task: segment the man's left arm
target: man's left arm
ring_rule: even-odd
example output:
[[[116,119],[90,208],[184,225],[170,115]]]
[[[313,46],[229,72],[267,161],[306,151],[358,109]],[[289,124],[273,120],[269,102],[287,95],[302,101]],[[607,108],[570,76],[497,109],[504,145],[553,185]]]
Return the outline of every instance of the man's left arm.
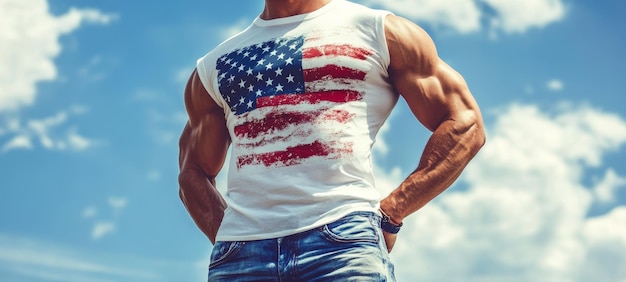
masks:
[[[425,31],[408,20],[394,16],[388,16],[385,26],[388,46],[392,58],[389,70],[392,83],[405,100],[415,116],[432,134],[423,151],[418,167],[393,191],[380,202],[381,210],[390,217],[392,223],[400,224],[404,218],[418,210],[450,186],[458,177],[469,162],[483,145],[485,141],[485,136],[481,114],[479,108],[462,76],[439,58],[434,43]],[[385,232],[385,237],[389,252],[393,247],[397,235]]]

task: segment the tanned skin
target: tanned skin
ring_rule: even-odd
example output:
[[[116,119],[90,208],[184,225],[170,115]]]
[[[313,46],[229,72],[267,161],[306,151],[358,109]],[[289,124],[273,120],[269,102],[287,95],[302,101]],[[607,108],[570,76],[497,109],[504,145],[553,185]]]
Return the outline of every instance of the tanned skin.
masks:
[[[389,71],[392,84],[404,99],[417,119],[427,128],[433,132],[426,145],[418,166],[397,188],[381,201],[381,209],[398,225],[404,218],[418,210],[450,186],[458,177],[469,162],[476,154],[486,141],[481,114],[479,108],[462,76],[439,58],[434,43],[427,33],[410,21],[396,16],[388,16],[385,25],[385,32],[391,59]],[[395,243],[397,235],[384,232],[388,250],[391,251]]]
[[[433,132],[425,147],[417,169],[404,180],[401,185],[380,202],[381,208],[396,223],[400,223],[409,215],[417,211],[451,185],[485,142],[485,136],[482,119],[479,108],[462,76],[439,58],[433,41],[420,27],[405,19],[395,16],[387,16],[385,29],[391,60],[389,71],[392,84],[405,100],[415,116],[424,126]],[[230,140],[223,111],[209,95],[201,83],[196,71],[194,71],[185,90],[185,103],[189,117],[180,139],[180,197],[195,223],[213,244],[227,205],[215,186],[215,178],[223,165]],[[266,0],[261,18],[267,20],[311,12],[325,5],[330,0]],[[396,235],[384,232],[388,250],[392,250],[396,240]]]
[[[204,88],[195,69],[185,89],[185,103],[189,119],[181,135],[179,143],[180,151],[179,164],[180,168],[179,179],[179,195],[187,210],[198,227],[209,239],[214,244],[217,231],[221,223],[226,205],[224,200],[216,187],[215,179],[225,160],[230,141],[230,137],[227,128],[223,109],[217,105]]]

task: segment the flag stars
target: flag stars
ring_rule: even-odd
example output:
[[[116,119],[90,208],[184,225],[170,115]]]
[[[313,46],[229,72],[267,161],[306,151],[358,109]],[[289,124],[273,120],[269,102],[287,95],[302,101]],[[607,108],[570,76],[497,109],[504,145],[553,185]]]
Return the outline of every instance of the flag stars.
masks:
[[[304,42],[304,38],[279,38],[235,50],[219,58],[217,64],[219,88],[231,110],[238,115],[252,111],[258,107],[256,100],[260,98],[269,99],[276,96],[291,93],[297,94],[304,91],[304,83],[302,73],[301,49]]]

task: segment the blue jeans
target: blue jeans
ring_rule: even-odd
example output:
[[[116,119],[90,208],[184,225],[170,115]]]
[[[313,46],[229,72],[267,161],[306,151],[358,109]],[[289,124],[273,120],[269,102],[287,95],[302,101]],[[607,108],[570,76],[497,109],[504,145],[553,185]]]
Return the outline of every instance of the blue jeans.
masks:
[[[380,226],[380,216],[371,212],[355,212],[334,222],[318,228],[289,236],[271,239],[252,241],[220,241],[216,242],[212,251],[208,277],[210,282],[217,281],[239,282],[244,281],[304,281],[309,282],[320,281],[394,281],[393,265],[390,261]]]

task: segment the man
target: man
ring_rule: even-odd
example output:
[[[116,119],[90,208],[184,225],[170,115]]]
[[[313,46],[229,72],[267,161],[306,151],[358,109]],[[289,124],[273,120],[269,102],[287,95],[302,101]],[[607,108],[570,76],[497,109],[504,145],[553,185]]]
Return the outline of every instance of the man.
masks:
[[[439,58],[433,42],[423,30],[409,21],[384,11],[374,10],[343,0],[265,0],[265,10],[246,30],[224,42],[199,60],[184,93],[189,119],[180,139],[180,197],[194,221],[214,245],[209,272],[209,281],[394,281],[393,267],[388,257],[404,218],[418,210],[452,184],[486,140],[480,111],[463,78]],[[382,200],[375,187],[370,156],[376,134],[390,113],[399,96],[403,97],[417,119],[433,133],[423,151],[418,167],[394,190]],[[222,167],[231,142],[232,150],[227,191],[223,198],[215,186],[215,179]]]

